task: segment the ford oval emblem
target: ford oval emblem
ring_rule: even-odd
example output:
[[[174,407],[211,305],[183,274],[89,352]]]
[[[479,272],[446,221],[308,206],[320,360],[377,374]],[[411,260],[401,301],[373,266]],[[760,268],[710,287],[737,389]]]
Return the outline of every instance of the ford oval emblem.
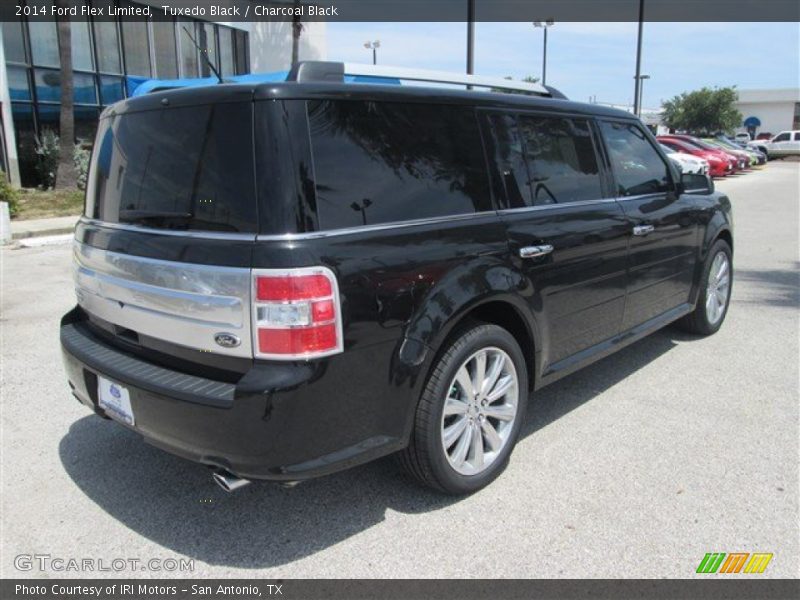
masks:
[[[241,342],[237,336],[230,333],[223,332],[215,334],[214,338],[217,344],[223,347],[227,348],[231,348],[239,346]]]
[[[115,398],[120,399],[121,395],[120,391],[116,385],[112,384],[111,383],[109,390],[111,395]]]

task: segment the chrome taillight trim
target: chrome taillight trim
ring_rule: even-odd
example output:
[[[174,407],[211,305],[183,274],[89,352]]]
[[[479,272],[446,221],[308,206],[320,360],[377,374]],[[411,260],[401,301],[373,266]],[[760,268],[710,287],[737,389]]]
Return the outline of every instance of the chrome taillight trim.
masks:
[[[342,353],[344,349],[342,306],[337,277],[330,268],[322,266],[279,269],[266,269],[258,268],[251,269],[251,331],[253,355],[255,359],[286,361],[298,361],[318,359]],[[328,350],[298,354],[283,354],[263,353],[259,351],[258,338],[258,326],[257,309],[260,303],[257,299],[257,277],[269,277],[319,275],[323,275],[330,281],[332,289],[331,298],[334,304],[334,320],[309,326],[289,327],[270,327],[274,329],[302,329],[334,323],[336,331],[336,347]],[[328,297],[312,299],[303,299],[302,302],[312,302],[316,300],[327,300]],[[273,304],[277,301],[266,301],[262,304]]]

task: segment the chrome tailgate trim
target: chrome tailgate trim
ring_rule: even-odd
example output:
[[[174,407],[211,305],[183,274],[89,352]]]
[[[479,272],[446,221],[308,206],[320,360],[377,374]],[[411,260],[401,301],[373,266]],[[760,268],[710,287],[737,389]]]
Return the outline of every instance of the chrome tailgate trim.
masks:
[[[88,312],[106,321],[145,335],[196,349],[229,356],[252,358],[250,306],[251,292],[251,269],[245,268],[221,267],[160,260],[113,252],[97,248],[74,241],[73,276],[79,305]],[[215,342],[214,335],[225,332],[234,335],[241,341],[237,347],[224,347]]]

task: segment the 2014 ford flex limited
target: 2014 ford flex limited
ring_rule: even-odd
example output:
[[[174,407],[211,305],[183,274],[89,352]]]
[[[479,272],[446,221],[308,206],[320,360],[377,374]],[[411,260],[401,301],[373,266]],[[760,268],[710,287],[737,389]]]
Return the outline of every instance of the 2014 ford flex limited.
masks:
[[[117,103],[102,115],[91,162],[85,211],[74,236],[74,278],[78,305],[62,319],[60,335],[70,388],[79,401],[141,434],[151,444],[214,469],[216,481],[230,490],[254,478],[289,483],[334,472],[394,453],[415,479],[449,494],[469,493],[493,481],[508,463],[532,392],[673,322],[701,336],[715,333],[724,320],[731,292],[733,239],[730,201],[704,175],[679,175],[646,128],[630,114],[604,107],[570,102],[550,87],[528,95],[394,85],[343,83],[343,65],[306,63],[295,69],[286,82],[253,85],[231,84],[156,92]]]

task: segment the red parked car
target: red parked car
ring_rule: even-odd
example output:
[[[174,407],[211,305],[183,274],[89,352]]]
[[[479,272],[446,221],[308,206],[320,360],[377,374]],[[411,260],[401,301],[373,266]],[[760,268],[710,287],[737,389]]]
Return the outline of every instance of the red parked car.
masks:
[[[744,170],[749,168],[750,164],[750,158],[748,154],[742,150],[739,150],[723,148],[707,143],[706,141],[693,136],[682,134],[671,134],[671,137],[682,139],[688,142],[696,145],[708,150],[718,150],[735,159],[738,170]]]
[[[709,162],[709,174],[713,177],[721,177],[735,172],[736,161],[720,151],[712,150],[707,150],[697,145],[673,136],[658,136],[657,140],[661,143],[677,152],[682,152],[703,158]]]

